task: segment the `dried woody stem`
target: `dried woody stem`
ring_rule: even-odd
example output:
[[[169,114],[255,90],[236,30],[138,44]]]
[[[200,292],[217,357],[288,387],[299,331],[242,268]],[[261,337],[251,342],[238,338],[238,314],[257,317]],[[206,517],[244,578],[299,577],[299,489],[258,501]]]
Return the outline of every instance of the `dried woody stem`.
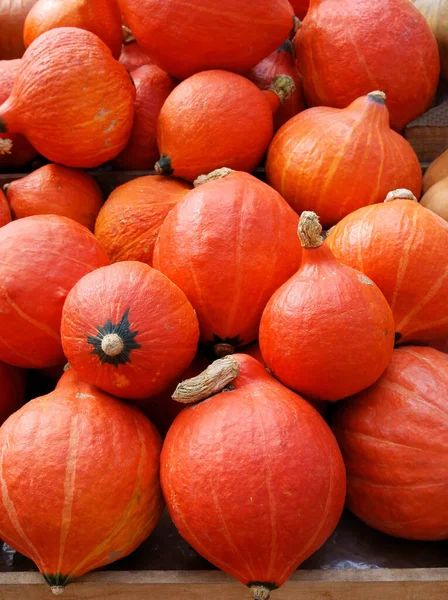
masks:
[[[417,198],[414,195],[410,190],[404,189],[398,189],[388,193],[384,202],[390,202],[399,199],[404,199],[418,202]]]
[[[11,139],[5,138],[7,139],[0,138],[0,155],[11,154],[13,143]]]
[[[322,231],[322,227],[319,222],[319,218],[313,211],[304,211],[301,215],[298,227],[298,234],[302,247],[307,248],[316,248],[321,246],[323,242],[323,238],[321,235]]]
[[[221,179],[229,175],[234,172],[232,169],[225,167],[214,170],[208,174],[201,175],[195,180],[193,184],[195,188],[201,185],[211,181]]]
[[[262,585],[252,585],[254,586],[250,586],[250,592],[253,599],[254,600],[269,600],[270,596],[270,590],[266,587]]]

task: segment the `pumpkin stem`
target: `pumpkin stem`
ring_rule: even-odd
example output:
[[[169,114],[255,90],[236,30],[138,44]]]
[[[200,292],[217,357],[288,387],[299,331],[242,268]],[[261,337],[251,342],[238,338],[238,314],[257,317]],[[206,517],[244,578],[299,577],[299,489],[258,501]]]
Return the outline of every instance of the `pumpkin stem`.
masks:
[[[274,77],[269,88],[269,91],[274,92],[278,97],[282,104],[286,100],[295,92],[296,88],[293,79],[287,75],[281,74]]]
[[[11,154],[11,152],[13,144],[12,140],[8,139],[0,139],[0,155]]]
[[[290,36],[292,39],[300,28],[301,28],[302,24],[301,20],[296,16],[294,14],[293,19],[293,25]]]
[[[208,398],[211,396],[220,392],[239,375],[240,367],[238,360],[234,357],[230,356],[226,356],[213,362],[207,369],[197,376],[180,383],[173,394],[172,399],[178,402],[186,404],[191,404]]]
[[[124,25],[122,25],[122,29],[123,43],[126,45],[132,43],[136,41],[136,39],[131,30],[131,29]]]
[[[323,242],[323,237],[320,235],[322,231],[322,227],[319,222],[319,218],[313,211],[304,211],[301,215],[298,227],[298,235],[303,248],[316,248],[321,246]]]
[[[120,355],[124,348],[124,341],[119,335],[115,333],[111,333],[104,336],[101,342],[101,348],[104,353],[108,356],[114,357]]]
[[[229,355],[234,353],[235,349],[236,348],[232,345],[227,343],[219,343],[214,345],[213,350],[214,348],[214,353],[220,358],[222,358]]]
[[[368,97],[381,104],[385,104],[386,96],[384,92],[376,90],[367,94]]]
[[[410,190],[404,189],[398,189],[388,193],[384,202],[390,202],[399,199],[404,199],[418,202],[417,198],[414,195]]]
[[[159,175],[163,175],[167,176],[172,175],[174,171],[173,170],[171,166],[171,158],[164,154],[163,153],[159,160],[155,165],[154,168],[157,174]]]
[[[229,175],[233,172],[235,172],[231,169],[226,167],[222,167],[224,168],[217,169],[205,175],[201,175],[195,180],[193,184],[195,188],[201,185],[210,181],[217,180],[225,177]]]
[[[7,184],[4,184],[3,188],[2,188],[5,195],[7,195],[8,190],[10,186],[10,183],[5,183]]]
[[[261,585],[258,585],[254,586],[250,586],[250,592],[253,599],[254,600],[269,600],[270,596],[270,589],[265,586]]]
[[[50,588],[52,593],[57,596],[62,594],[64,591],[64,587],[62,586],[53,586]]]

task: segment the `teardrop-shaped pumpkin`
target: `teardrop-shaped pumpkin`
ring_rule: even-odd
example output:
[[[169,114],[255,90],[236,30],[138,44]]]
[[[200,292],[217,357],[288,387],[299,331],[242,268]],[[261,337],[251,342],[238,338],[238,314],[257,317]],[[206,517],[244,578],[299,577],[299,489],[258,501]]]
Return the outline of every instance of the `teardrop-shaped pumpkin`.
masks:
[[[135,88],[124,66],[114,60],[108,48],[96,35],[78,28],[62,27],[48,31],[35,40],[26,51],[10,97],[0,108],[0,131],[16,132],[24,134],[35,148],[49,160],[69,166],[86,168],[97,166],[115,157],[126,145],[131,132],[134,112]]]
[[[395,350],[387,371],[375,385],[343,403],[333,419],[333,427],[342,451],[347,469],[347,507],[368,525],[393,536],[421,540],[440,540],[448,538],[448,515],[446,508],[448,501],[448,415],[446,410],[448,393],[448,356],[431,348],[407,346]]]
[[[295,46],[299,70],[302,75],[306,100],[309,106],[329,106],[344,108],[356,99],[375,88],[387,92],[391,126],[399,131],[430,107],[439,81],[440,63],[436,40],[424,18],[409,0],[311,0],[306,19],[295,37]]]
[[[38,0],[31,9],[25,21],[23,35],[26,48],[38,37],[47,31],[59,27],[75,27],[87,30],[98,36],[110,49],[114,57],[118,60],[122,47],[122,21],[120,11],[116,0],[65,0]]]
[[[16,180],[5,186],[5,192],[10,205],[13,218],[17,219],[40,214],[54,214],[71,218],[89,229],[93,230],[96,218],[103,203],[103,197],[100,189],[94,178],[84,171],[72,169],[55,164],[48,164],[20,179]]]
[[[7,200],[3,192],[0,189],[0,227],[2,227],[8,223],[12,220],[10,208]]]
[[[2,425],[7,418],[21,407],[25,401],[26,370],[12,366],[0,361],[0,425]]]
[[[258,327],[262,312],[272,293],[295,272],[301,261],[301,248],[296,234],[298,217],[276,191],[249,174],[222,169],[196,181],[196,187],[168,215],[161,228],[154,252],[154,265],[183,290],[197,312],[201,330],[201,338],[204,343],[214,346],[218,355],[232,352],[235,347],[247,344],[258,337]]]
[[[101,389],[120,397],[141,399],[148,398],[161,392],[188,367],[196,353],[199,334],[198,321],[194,310],[182,291],[161,273],[145,264],[135,261],[124,261],[98,270],[81,279],[70,292],[64,306],[61,329],[64,352],[69,362],[82,378]]]
[[[435,213],[448,222],[448,177],[439,181],[426,192],[420,201],[421,205]]]
[[[432,162],[426,171],[423,178],[423,183],[422,190],[424,194],[434,185],[443,178],[448,177],[448,150],[447,150],[444,152]]]
[[[26,17],[31,7],[35,4],[36,0],[0,0],[0,60],[8,60],[21,58],[25,50],[23,39],[23,28]]]
[[[448,282],[447,258],[448,254],[448,223],[418,203],[407,190],[398,190],[387,196],[390,201],[356,211],[344,219],[330,231],[326,243],[339,261],[361,271],[375,282],[381,290],[392,308],[395,321],[396,340],[401,343],[422,342],[448,338],[448,316],[447,312]]]
[[[271,591],[283,585],[297,567],[324,543],[337,524],[343,508],[346,486],[344,465],[336,441],[324,420],[308,403],[273,379],[261,364],[251,357],[240,354],[215,361],[203,374],[180,385],[173,398],[186,402],[210,399],[182,410],[167,434],[161,457],[161,484],[171,517],[182,536],[205,558],[249,587],[253,600],[268,600]]]
[[[152,265],[154,247],[160,227],[171,209],[178,204],[193,187],[188,183],[174,178],[168,178],[160,176],[145,176],[130,181],[120,186],[113,191],[102,208],[96,221],[95,230],[95,235],[108,255],[111,262],[134,260],[139,261]]]
[[[340,263],[323,243],[319,221],[315,213],[304,211],[301,216],[299,224],[299,234],[304,250],[303,264],[297,273],[274,294],[266,307],[261,320],[259,340],[263,357],[272,373],[285,385],[300,393],[317,400],[337,401],[364,389],[375,382],[385,370],[390,360],[394,345],[394,324],[392,312],[383,295],[376,285],[362,273]]]
[[[412,0],[418,10],[422,13],[435,37],[438,44],[441,66],[441,76],[448,81],[448,0]]]
[[[163,502],[159,481],[159,460],[161,441],[156,429],[142,413],[135,408],[104,393],[84,382],[71,369],[63,375],[54,392],[31,401],[11,417],[0,429],[0,474],[2,482],[0,493],[3,509],[0,513],[0,536],[11,546],[34,561],[55,595],[59,595],[67,584],[84,574],[126,556],[138,547],[153,530],[163,510]]]
[[[38,215],[11,222],[0,229],[0,331],[0,359],[13,365],[28,368],[42,368],[59,364],[64,360],[61,343],[60,328],[62,309],[67,294],[76,282],[87,273],[109,263],[108,258],[99,243],[87,229],[71,219],[54,215]]]
[[[421,167],[414,150],[404,138],[389,128],[388,111],[385,102],[385,95],[381,92],[373,92],[356,100],[346,109],[333,109],[326,107],[319,107],[307,110],[290,120],[276,135],[269,149],[266,165],[268,181],[290,204],[299,214],[304,210],[314,211],[319,215],[322,226],[328,228],[358,208],[383,201],[389,191],[398,187],[406,187],[419,197],[422,183]]]

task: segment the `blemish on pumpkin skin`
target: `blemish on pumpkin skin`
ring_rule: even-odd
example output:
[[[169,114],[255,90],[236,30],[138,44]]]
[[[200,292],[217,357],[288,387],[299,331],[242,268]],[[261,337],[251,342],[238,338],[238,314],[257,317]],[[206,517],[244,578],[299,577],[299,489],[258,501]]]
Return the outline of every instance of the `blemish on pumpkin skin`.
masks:
[[[125,375],[116,373],[113,374],[114,383],[117,387],[122,388],[127,387],[130,383],[128,379]]]
[[[104,108],[100,108],[94,118],[94,120],[101,119],[108,115],[110,112],[110,110]]]
[[[369,278],[362,274],[358,274],[357,276],[359,280],[363,283],[367,285],[374,285],[372,281]]]
[[[109,133],[116,127],[117,121],[115,118],[114,120],[112,120],[109,126],[105,131],[104,129],[104,133],[107,134]]]
[[[111,560],[115,560],[122,556],[122,552],[120,551],[114,551],[110,553],[109,552],[108,558]]]

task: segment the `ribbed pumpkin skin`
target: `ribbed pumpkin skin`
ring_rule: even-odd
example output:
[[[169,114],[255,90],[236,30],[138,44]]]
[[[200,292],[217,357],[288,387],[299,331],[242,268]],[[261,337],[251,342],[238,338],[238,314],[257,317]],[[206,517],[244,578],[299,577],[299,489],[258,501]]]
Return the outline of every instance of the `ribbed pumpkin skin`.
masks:
[[[92,234],[84,227],[69,218],[51,215],[29,217],[12,222],[0,228],[0,254],[2,258],[0,265],[0,326],[2,333],[0,337],[0,359],[13,365],[28,368],[42,368],[60,364],[64,359],[61,343],[60,332],[61,312],[66,295],[76,282],[87,273],[109,263],[106,254]]]
[[[133,127],[129,141],[126,147],[113,161],[113,165],[121,169],[136,170],[151,170],[159,156],[157,141],[157,123],[161,108],[176,84],[174,79],[155,65],[145,65],[130,73],[136,87],[135,115]]]
[[[10,97],[0,108],[0,120],[8,131],[19,132],[25,135],[36,149],[49,160],[69,166],[88,168],[97,166],[115,157],[126,145],[130,135],[134,112],[135,89],[125,67],[114,60],[107,46],[92,33],[80,29],[63,27],[48,31],[35,40],[27,50],[22,61],[21,70],[16,80]]]
[[[443,178],[448,177],[448,149],[437,158],[433,161],[426,171],[423,178],[423,195],[434,185]]]
[[[0,37],[1,41],[0,48],[0,60],[20,59],[25,50],[23,39],[23,28],[26,17],[31,7],[35,4],[36,0],[0,0]]]
[[[421,200],[421,205],[435,213],[448,222],[448,176],[447,178],[440,180],[425,193]]]
[[[161,484],[170,514],[181,535],[205,558],[243,583],[268,582],[280,587],[298,566],[324,543],[335,527],[341,515],[345,494],[345,469],[336,442],[324,420],[308,403],[273,379],[255,359],[244,355],[235,355],[241,367],[240,375],[233,382],[234,390],[216,395],[208,400],[184,409],[176,419],[167,435],[161,457]]]
[[[240,75],[217,70],[199,73],[178,85],[168,97],[161,110],[158,123],[158,147],[162,156],[170,157],[170,166],[174,175],[192,181],[201,175],[222,167],[251,172],[260,162],[273,136],[273,121],[272,110],[266,97],[255,85]]]
[[[153,251],[159,230],[169,211],[180,202],[192,188],[188,183],[178,180],[160,176],[145,176],[130,181],[115,189],[109,197],[98,215],[95,227],[95,235],[105,250],[112,262],[132,260],[144,262],[152,266]]]
[[[306,20],[294,39],[299,70],[302,75],[306,100],[309,106],[331,106],[341,108],[348,106],[353,100],[375,89],[382,90],[387,94],[392,127],[399,131],[430,107],[438,85],[440,66],[437,44],[424,18],[408,0],[311,0]]]
[[[216,69],[245,73],[282,43],[288,36],[293,26],[293,9],[287,0],[260,0],[256,2],[241,2],[241,0],[230,0],[224,5],[218,0],[194,0],[187,4],[180,0],[164,0],[163,4],[158,0],[119,0],[121,10],[139,45],[164,70],[179,79],[184,79],[200,71]]]
[[[70,218],[93,231],[96,217],[103,203],[103,197],[100,189],[93,177],[83,171],[68,168],[55,164],[48,164],[22,178],[11,182],[7,188],[7,196],[14,219],[18,219],[39,214],[54,214]]]
[[[394,351],[392,360],[385,374],[375,385],[344,403],[336,413],[333,423],[333,429],[340,445],[347,469],[347,507],[370,526],[393,536],[421,540],[439,540],[448,538],[448,517],[446,509],[448,498],[448,418],[446,410],[446,399],[448,395],[448,356],[431,348],[407,346]]]
[[[448,78],[448,4],[447,0],[412,0],[412,1],[425,18],[438,43],[441,66],[441,75],[446,81]]]
[[[0,361],[0,425],[12,414],[22,406],[25,401],[26,370],[12,366]]]
[[[276,134],[269,149],[266,165],[268,181],[289,203],[299,214],[304,210],[314,211],[319,215],[322,226],[326,229],[360,207],[383,201],[389,191],[399,188],[410,189],[416,196],[420,196],[422,180],[421,168],[417,156],[408,142],[389,127],[387,107],[379,97],[365,96],[356,100],[344,110],[320,107],[307,110],[292,119]]]
[[[3,508],[0,515],[0,534],[6,542],[36,563],[50,586],[62,586],[87,572],[110,563],[129,554],[151,533],[164,508],[158,476],[161,441],[156,429],[137,409],[106,394],[80,380],[70,369],[62,378],[54,392],[31,401],[8,420],[0,430],[1,477],[2,487],[0,494]]]
[[[110,49],[117,60],[120,56],[122,47],[122,21],[120,11],[116,0],[38,0],[27,16],[24,27],[24,41],[26,48],[38,37],[47,31],[59,27],[75,27],[87,30],[98,36]]]
[[[10,208],[7,200],[3,192],[0,189],[0,227],[2,227],[8,223],[12,220]]]
[[[128,44],[123,44],[122,49],[119,60],[127,69],[130,73],[140,67],[148,64],[152,64],[152,60],[143,52],[136,42],[133,42]]]
[[[160,230],[153,257],[154,265],[182,289],[196,310],[200,324],[202,341],[211,344],[228,341],[235,346],[247,344],[258,337],[258,327],[262,312],[271,295],[299,266],[302,254],[297,235],[298,217],[275,191],[249,174],[233,172],[224,178],[204,183],[192,191],[169,213]]]
[[[358,210],[341,221],[329,234],[326,242],[336,257],[343,263],[360,270],[373,280],[383,292],[393,311],[397,338],[400,343],[425,342],[448,337],[448,321],[447,308],[448,286],[447,260],[448,252],[448,223],[416,202],[408,200],[396,200]]]
[[[294,10],[295,15],[301,20],[303,20],[306,15],[309,8],[310,0],[291,0],[290,2]]]
[[[64,306],[61,329],[64,352],[69,362],[83,379],[107,392],[123,398],[145,399],[159,393],[187,368],[196,354],[199,332],[196,315],[184,293],[159,272],[145,264],[135,261],[125,261],[100,269],[79,281],[70,292]],[[121,334],[125,343],[124,350],[119,356],[109,359],[101,351],[101,339],[109,332],[108,323],[112,325],[112,332]]]

